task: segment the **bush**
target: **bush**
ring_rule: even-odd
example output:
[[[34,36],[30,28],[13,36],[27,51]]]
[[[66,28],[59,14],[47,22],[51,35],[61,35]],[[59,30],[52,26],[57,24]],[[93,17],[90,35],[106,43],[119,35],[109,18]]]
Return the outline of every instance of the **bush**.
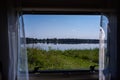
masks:
[[[85,68],[89,68],[89,66],[94,64],[98,64],[98,49],[94,49],[86,50],[88,49],[82,50],[71,50],[73,49],[69,50],[64,50],[66,51],[58,50],[53,50],[51,49],[47,51],[45,50],[34,48],[29,48],[27,49],[28,59],[28,64],[29,70],[33,70],[36,66],[39,66],[41,70],[59,69],[76,69]]]

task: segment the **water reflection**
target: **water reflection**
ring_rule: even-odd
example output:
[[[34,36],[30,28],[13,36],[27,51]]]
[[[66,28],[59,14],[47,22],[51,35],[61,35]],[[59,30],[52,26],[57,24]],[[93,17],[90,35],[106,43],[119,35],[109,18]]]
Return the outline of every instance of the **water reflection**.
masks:
[[[73,49],[88,49],[99,48],[99,44],[53,44],[41,43],[38,43],[34,44],[27,44],[27,47],[30,48],[35,48],[47,50],[52,49],[62,50]]]

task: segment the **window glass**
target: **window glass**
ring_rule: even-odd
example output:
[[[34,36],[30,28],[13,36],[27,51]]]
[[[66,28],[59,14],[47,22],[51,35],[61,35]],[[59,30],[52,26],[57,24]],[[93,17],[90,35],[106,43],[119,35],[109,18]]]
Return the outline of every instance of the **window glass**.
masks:
[[[68,70],[89,69],[90,67],[95,65],[96,70],[98,68],[99,48],[99,35],[100,19],[100,15],[24,15],[25,32],[26,36],[26,40],[27,44],[26,43],[27,48],[28,60],[28,64],[29,70]]]

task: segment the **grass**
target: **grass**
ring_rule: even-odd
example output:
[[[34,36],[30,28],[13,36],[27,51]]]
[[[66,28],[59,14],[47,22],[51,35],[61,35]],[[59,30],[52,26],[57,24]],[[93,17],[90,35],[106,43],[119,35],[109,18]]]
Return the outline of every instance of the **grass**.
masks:
[[[60,50],[53,50],[51,49],[47,51],[45,50],[34,48],[29,48],[27,49],[28,59],[28,64],[29,70],[34,70],[35,67],[40,67],[40,70],[56,70],[60,69],[58,70],[65,69],[84,69],[89,68],[90,65],[98,65],[98,51],[97,47],[96,49],[89,49],[79,50],[75,49],[65,50],[64,51]]]

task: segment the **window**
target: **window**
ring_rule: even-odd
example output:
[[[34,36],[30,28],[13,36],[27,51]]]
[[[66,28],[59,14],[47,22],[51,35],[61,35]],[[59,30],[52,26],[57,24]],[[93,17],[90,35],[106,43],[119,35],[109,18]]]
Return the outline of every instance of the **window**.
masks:
[[[108,54],[103,55],[103,57],[101,56],[103,59],[99,58],[100,59],[104,62],[106,62],[101,65],[99,72],[101,69],[102,75],[99,76],[99,80],[108,80],[112,79],[116,80],[117,76],[118,78],[119,68],[119,56],[118,51],[119,53],[118,44],[119,42],[117,33],[119,32],[117,24],[117,19],[118,17],[116,13],[117,11],[115,3],[117,1],[103,1],[97,0],[92,2],[84,1],[58,1],[60,2],[54,1],[27,1],[23,0],[21,3],[21,1],[15,2],[14,1],[9,3],[9,2],[3,3],[4,5],[8,5],[8,7],[1,9],[1,22],[2,20],[1,26],[4,26],[1,30],[1,37],[3,37],[0,42],[3,44],[1,44],[2,48],[1,51],[2,55],[1,59],[2,65],[2,79],[6,80],[9,79],[14,80],[19,78],[23,79],[23,77],[22,77],[24,73],[22,69],[26,70],[26,78],[25,76],[26,80],[28,80],[27,65],[27,63],[25,63],[27,59],[27,57],[24,57],[23,59],[24,54],[19,56],[20,52],[22,52],[21,49],[24,48],[23,50],[26,54],[26,49],[24,44],[22,46],[20,43],[23,39],[21,39],[20,37],[19,26],[20,28],[18,21],[19,21],[16,12],[19,12],[20,10],[20,16],[22,11],[23,14],[41,14],[39,13],[45,14],[43,13],[52,14],[75,14],[73,15],[80,14],[99,14],[103,13],[106,14],[109,19],[109,27],[105,30],[108,30],[107,34],[109,35],[107,37],[108,41],[105,40],[101,38],[100,39],[103,43],[105,42],[109,43],[107,45],[107,51],[105,48],[105,52],[106,50]],[[28,42],[31,41],[29,42],[33,41],[35,43],[42,42],[48,44],[54,43],[52,42],[55,41],[54,44],[61,44],[60,38],[55,37],[50,39],[48,38],[40,39],[35,37],[35,39],[33,38],[29,38],[29,36],[26,37],[26,38]],[[77,69],[78,72],[81,72],[82,70],[80,71],[76,68],[74,67],[73,69],[73,66],[71,70],[70,67],[68,72],[68,68],[63,70],[67,70],[68,74],[65,76],[64,76],[66,79],[66,76],[70,78],[69,80],[74,78],[74,79],[78,80],[78,76],[81,76],[78,74],[72,75],[72,71],[74,71]],[[35,63],[35,68],[33,68],[35,72],[40,71],[44,71],[43,72],[47,70],[51,72],[52,72],[50,67],[50,69],[44,69],[42,70],[40,66],[40,69],[37,63],[37,66]],[[64,40],[62,38],[62,41],[67,41],[68,44],[68,41],[75,44],[77,41],[77,44],[79,39],[77,39],[75,38],[74,40],[70,38],[68,39],[69,38],[65,39],[64,37]],[[103,27],[105,26],[101,25],[102,29],[101,27],[100,33],[104,33]],[[25,38],[24,35],[24,29],[22,29],[22,37],[25,39]],[[23,62],[23,64],[20,64],[21,67],[23,67],[23,68],[19,68],[19,61]],[[83,42],[91,42],[91,40],[87,40],[83,38],[84,39]],[[53,48],[49,47],[47,48],[49,49],[44,51],[53,50]],[[85,77],[90,79],[90,76],[88,77],[84,74],[84,78]],[[101,24],[103,23],[104,25],[103,19],[101,19]],[[53,72],[55,69],[59,70],[57,69],[59,68],[52,68]],[[24,27],[23,22],[22,23],[22,28]],[[10,7],[9,8],[10,5],[14,5]],[[55,50],[59,50],[59,48],[58,48]],[[18,73],[23,73],[22,75]],[[25,40],[24,40],[23,43],[25,43]],[[15,11],[18,10],[19,8],[19,11]],[[106,64],[107,66],[103,65]],[[82,71],[86,71],[86,68],[85,70]],[[87,73],[88,71],[87,69],[87,72],[84,73]],[[101,50],[103,50],[102,47]],[[93,74],[92,74],[93,76],[95,75]],[[48,78],[48,77],[49,76],[45,77]],[[80,74],[83,76],[81,73]],[[40,76],[43,74],[39,75]],[[93,80],[93,78],[91,79],[92,80]],[[19,60],[20,59],[21,59],[20,61]],[[114,66],[113,64],[114,62]]]
[[[26,36],[27,47],[28,57],[28,62],[29,70],[34,70],[38,68],[38,70],[81,70],[86,69],[84,70],[89,70],[90,66],[94,66],[95,64],[95,69],[98,69],[99,61],[99,35],[100,19],[100,15],[24,15],[24,19]]]

